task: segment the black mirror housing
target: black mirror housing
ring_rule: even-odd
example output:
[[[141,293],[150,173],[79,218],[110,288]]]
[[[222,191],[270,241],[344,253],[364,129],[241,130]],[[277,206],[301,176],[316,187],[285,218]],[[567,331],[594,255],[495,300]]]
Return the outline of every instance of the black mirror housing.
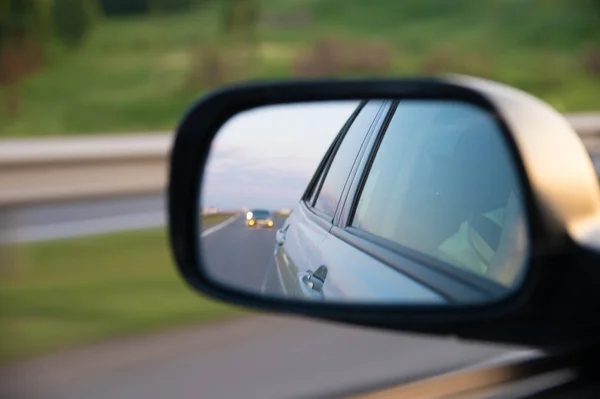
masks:
[[[595,312],[600,305],[600,239],[600,194],[597,177],[586,149],[565,118],[539,99],[516,89],[490,81],[464,76],[453,75],[436,78],[353,80],[318,80],[239,84],[213,92],[202,98],[188,110],[179,124],[171,156],[168,201],[170,243],[178,270],[192,288],[209,296],[235,304],[264,310],[301,315],[361,325],[434,334],[449,334],[468,338],[528,345],[546,346],[594,337],[598,334]],[[197,265],[202,262],[194,224],[198,217],[198,194],[213,139],[221,126],[234,114],[260,106],[311,101],[352,100],[365,98],[455,100],[472,104],[491,113],[501,127],[518,172],[528,217],[531,248],[528,269],[520,288],[499,302],[480,305],[419,306],[377,305],[364,306],[283,301],[240,292],[212,280]]]

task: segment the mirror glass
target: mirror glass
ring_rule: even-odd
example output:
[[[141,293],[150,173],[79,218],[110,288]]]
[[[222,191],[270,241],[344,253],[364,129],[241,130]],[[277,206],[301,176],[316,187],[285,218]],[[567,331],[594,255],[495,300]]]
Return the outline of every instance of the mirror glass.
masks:
[[[421,305],[472,304],[499,301],[519,287],[527,268],[529,246],[525,205],[514,159],[495,116],[474,104],[445,100],[374,100],[281,104],[255,108],[235,115],[218,130],[205,168],[199,196],[201,215],[198,225],[199,250],[205,274],[219,284],[258,295],[307,301],[321,301],[358,304]]]

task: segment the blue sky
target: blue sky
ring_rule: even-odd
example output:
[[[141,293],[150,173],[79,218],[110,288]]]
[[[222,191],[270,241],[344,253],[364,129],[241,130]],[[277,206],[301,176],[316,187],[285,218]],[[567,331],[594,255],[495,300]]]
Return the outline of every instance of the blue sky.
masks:
[[[272,209],[293,208],[299,199],[327,149],[335,136],[358,104],[358,101],[339,101],[310,103],[275,105],[253,109],[236,115],[224,124],[212,144],[211,154],[206,168],[203,182],[202,205],[228,209],[244,207],[260,207]]]

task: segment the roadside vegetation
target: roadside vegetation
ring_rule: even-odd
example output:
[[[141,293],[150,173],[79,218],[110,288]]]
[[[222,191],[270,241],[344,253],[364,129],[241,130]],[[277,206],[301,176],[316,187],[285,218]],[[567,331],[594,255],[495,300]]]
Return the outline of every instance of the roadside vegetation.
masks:
[[[404,76],[417,74],[464,73],[485,77],[514,85],[546,100],[561,111],[595,111],[600,109],[600,4],[597,0],[414,0],[369,2],[361,0],[180,0],[169,2],[154,0],[53,0],[39,3],[55,5],[38,13],[46,24],[27,25],[24,18],[23,26],[35,26],[33,33],[21,35],[21,51],[17,51],[16,39],[0,39],[0,89],[2,112],[0,119],[0,137],[133,132],[171,130],[192,100],[207,90],[223,83],[247,79],[298,76]],[[0,25],[9,23],[10,14],[0,14]]]
[[[7,362],[103,340],[150,332],[181,325],[211,322],[243,314],[239,309],[213,301],[198,295],[188,288],[176,271],[167,243],[166,231],[162,228],[144,231],[128,232],[15,246],[8,248],[12,267],[4,268],[0,284],[0,301],[2,308],[0,315],[0,328],[2,335],[0,342],[0,361]],[[230,215],[212,215],[205,218],[205,228],[226,219]]]

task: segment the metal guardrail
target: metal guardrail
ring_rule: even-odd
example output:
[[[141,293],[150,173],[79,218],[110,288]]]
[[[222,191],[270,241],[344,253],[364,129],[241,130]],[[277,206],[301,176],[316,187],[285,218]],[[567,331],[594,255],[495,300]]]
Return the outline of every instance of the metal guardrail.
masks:
[[[0,141],[0,206],[10,206],[75,199],[96,198],[107,196],[122,196],[146,193],[157,193],[165,189],[167,181],[167,161],[172,143],[172,134],[167,133],[114,135],[89,137],[9,140]],[[600,114],[579,114],[566,116],[580,136],[589,153],[593,156],[600,157]]]
[[[0,142],[0,206],[18,205],[74,199],[95,198],[106,196],[120,196],[147,193],[158,193],[166,187],[167,175],[167,160],[172,142],[172,134],[137,134],[133,135],[116,135],[76,138],[60,138],[28,140],[7,140]]]

